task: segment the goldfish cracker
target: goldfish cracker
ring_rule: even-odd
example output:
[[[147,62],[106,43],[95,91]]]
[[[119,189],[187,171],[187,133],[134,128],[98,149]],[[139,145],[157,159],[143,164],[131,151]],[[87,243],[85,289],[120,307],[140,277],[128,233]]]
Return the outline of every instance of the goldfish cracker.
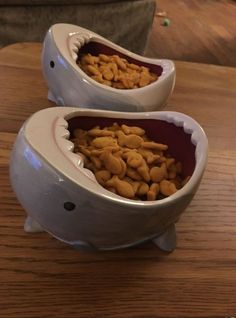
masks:
[[[123,172],[121,171],[123,170],[122,167],[120,159],[114,156],[111,152],[107,151],[106,151],[101,154],[100,159],[107,170],[114,174],[118,175]]]
[[[138,88],[138,84],[140,80],[140,74],[136,72],[132,72],[134,71],[130,72],[129,77],[132,82],[133,82],[134,86],[133,88]]]
[[[98,148],[92,149],[90,150],[90,154],[95,156],[99,156],[103,153],[105,152],[103,151],[108,151],[114,153],[115,156],[115,153],[119,151],[120,147],[118,146],[108,146],[103,148]]]
[[[165,196],[169,196],[173,194],[177,191],[176,187],[174,183],[167,180],[162,180],[160,183],[160,192]]]
[[[140,136],[143,136],[145,134],[145,130],[139,127],[134,126],[130,127],[128,126],[123,124],[122,126],[121,124],[121,128],[122,130],[126,135],[133,134]]]
[[[166,162],[166,157],[162,155],[162,156],[159,157],[158,162],[158,163],[162,163]]]
[[[91,65],[87,65],[87,67],[86,68],[89,73],[89,74],[94,75],[98,75],[101,73],[99,71],[95,66]]]
[[[104,79],[102,78],[102,74],[99,74],[95,75],[91,75],[91,78],[98,82],[99,83],[103,84],[104,83]]]
[[[106,129],[100,129],[100,127],[98,127],[96,128],[90,129],[87,134],[90,136],[95,137],[99,137],[110,136],[114,137],[114,132],[110,131]]]
[[[113,123],[113,125],[105,128],[108,130],[113,131],[115,132],[121,130],[121,128],[119,124],[117,123]]]
[[[124,60],[121,59],[118,55],[114,55],[113,58],[114,62],[117,64],[118,68],[124,71],[128,68],[127,67],[125,63],[124,64]]]
[[[118,144],[121,146],[125,146],[131,149],[134,149],[140,147],[143,141],[143,139],[139,136],[134,134],[126,135],[122,132],[124,131],[119,131],[117,132],[118,140]]]
[[[129,182],[132,186],[134,190],[135,194],[136,194],[140,186],[140,182],[136,181],[133,181],[132,178]]]
[[[138,196],[143,196],[147,194],[149,190],[149,185],[146,183],[142,181],[140,183],[139,181],[139,186],[137,192]]]
[[[142,165],[143,161],[143,157],[138,153],[134,151],[128,151],[123,154],[123,156],[126,160],[127,158],[127,163],[130,167],[135,168],[137,168]]]
[[[104,54],[99,54],[99,56],[98,56],[101,61],[105,62],[109,62],[110,60],[108,56]]]
[[[128,65],[128,69],[129,68],[133,70],[139,71],[140,69],[141,68],[137,65],[133,63],[131,63]]]
[[[147,142],[143,142],[142,145],[143,148],[152,149],[162,150],[166,151],[168,148],[168,146],[163,144],[158,143],[151,141],[145,141]]]
[[[125,89],[130,89],[134,88],[134,84],[135,85],[133,80],[127,75],[125,76],[120,76],[120,78],[119,78]]]
[[[107,186],[115,188],[118,194],[126,198],[130,198],[130,199],[135,197],[135,193],[133,188],[131,184],[126,181],[122,180],[120,180],[117,176],[113,176],[111,179],[106,182],[106,184]]]
[[[125,177],[127,169],[127,166],[123,159],[121,157],[119,158],[121,166],[121,171],[118,175],[119,178],[122,179]]]
[[[94,146],[97,148],[102,148],[111,146],[114,147],[112,146],[117,146],[117,141],[113,138],[109,136],[105,136],[107,137],[95,137],[97,138],[93,139],[92,144]]]
[[[137,172],[141,175],[144,181],[149,182],[150,180],[150,176],[149,169],[148,165],[147,165],[145,160],[143,158],[143,161],[141,165],[137,168]]]
[[[116,80],[114,79],[118,74],[118,67],[116,63],[112,62],[110,64],[109,62],[109,67],[113,73],[113,79]]]
[[[149,191],[147,193],[147,199],[148,201],[152,201],[156,200],[158,194],[160,189],[160,187],[158,183],[152,183],[152,185],[150,187]]]
[[[102,75],[105,80],[111,81],[113,79],[114,75],[112,71],[109,67],[104,67],[101,71]]]
[[[160,167],[156,166],[151,168],[150,171],[150,177],[153,182],[159,182],[166,178],[167,176],[167,172],[166,165],[164,162]]]
[[[168,158],[166,162],[168,171],[168,178],[171,179],[175,179],[177,175],[177,170],[179,174],[182,172],[181,166],[179,162],[177,163],[174,162],[176,161],[172,158],[173,159],[171,164],[168,165],[169,162],[170,164],[170,159]]]
[[[130,167],[127,167],[126,171],[126,175],[132,179],[136,181],[142,181],[142,177],[137,171],[137,170]]]
[[[83,55],[81,59],[81,63],[84,65],[88,64],[93,65],[95,64],[95,60],[93,56],[89,53],[87,55]]]
[[[138,151],[146,161],[148,164],[152,164],[157,161],[160,157],[160,155],[155,154],[151,151],[147,149],[141,147],[141,148],[138,149]]]
[[[95,175],[96,179],[99,183],[100,184],[103,186],[105,186],[107,181],[111,178],[111,174],[110,171],[106,170],[100,170],[96,172]]]
[[[144,73],[141,73],[139,83],[139,87],[143,87],[149,85],[151,81],[151,80],[150,76],[146,73],[142,72]]]

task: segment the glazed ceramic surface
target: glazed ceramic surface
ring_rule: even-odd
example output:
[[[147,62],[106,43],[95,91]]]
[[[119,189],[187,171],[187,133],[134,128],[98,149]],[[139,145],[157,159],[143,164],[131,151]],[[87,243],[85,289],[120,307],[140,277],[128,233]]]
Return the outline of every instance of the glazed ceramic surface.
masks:
[[[42,63],[43,73],[49,89],[48,97],[58,105],[63,105],[88,108],[104,109],[109,110],[129,112],[136,112],[153,111],[161,109],[165,106],[168,98],[172,92],[175,81],[175,67],[172,61],[163,59],[161,60],[144,57],[133,53],[88,30],[75,25],[65,24],[54,24],[48,31],[44,41],[42,57]],[[106,86],[97,82],[84,73],[77,64],[78,52],[90,53],[96,55],[100,53],[109,54],[116,54],[121,57],[125,57],[128,61],[139,65],[148,66],[150,70],[159,76],[158,80],[145,87],[134,89],[118,89]]]
[[[54,107],[37,112],[29,118],[21,129],[16,140],[12,153],[10,167],[10,175],[13,188],[20,202],[25,209],[29,217],[37,223],[40,227],[59,239],[74,246],[99,249],[109,249],[120,248],[136,244],[159,236],[164,233],[168,233],[194,196],[202,177],[206,163],[208,143],[204,132],[197,122],[185,115],[177,112],[125,113],[64,107]],[[168,144],[171,152],[177,159],[183,162],[184,169],[183,174],[192,176],[187,184],[170,197],[156,201],[138,201],[127,199],[108,191],[98,184],[92,172],[83,167],[83,159],[73,152],[73,144],[68,139],[74,128],[78,127],[90,129],[95,123],[103,126],[115,122],[136,125],[145,128],[147,133],[155,140],[158,135],[158,140]]]

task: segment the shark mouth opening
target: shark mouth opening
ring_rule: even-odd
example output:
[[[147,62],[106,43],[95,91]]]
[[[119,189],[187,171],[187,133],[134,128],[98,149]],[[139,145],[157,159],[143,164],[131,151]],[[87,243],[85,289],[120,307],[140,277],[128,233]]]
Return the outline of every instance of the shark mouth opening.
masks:
[[[68,44],[71,55],[73,59],[78,65],[82,55],[90,53],[91,55],[98,56],[99,54],[112,55],[117,55],[122,58],[124,58],[130,63],[137,64],[135,65],[147,67],[151,72],[156,74],[159,78],[163,72],[162,66],[142,61],[137,58],[134,58],[123,52],[115,49],[106,44],[100,39],[95,37],[91,37],[87,34],[74,34],[69,37]]]

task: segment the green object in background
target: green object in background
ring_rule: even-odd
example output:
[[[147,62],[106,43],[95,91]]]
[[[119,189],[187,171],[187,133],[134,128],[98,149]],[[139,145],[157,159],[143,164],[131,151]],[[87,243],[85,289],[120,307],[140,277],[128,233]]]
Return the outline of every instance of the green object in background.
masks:
[[[170,19],[166,18],[163,20],[163,21],[162,25],[165,26],[169,26],[171,22]]]

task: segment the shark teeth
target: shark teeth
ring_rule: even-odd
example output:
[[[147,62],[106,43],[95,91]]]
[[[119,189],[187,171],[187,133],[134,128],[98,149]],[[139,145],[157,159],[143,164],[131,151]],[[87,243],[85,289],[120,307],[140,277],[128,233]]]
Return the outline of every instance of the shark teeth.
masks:
[[[70,133],[68,129],[68,124],[66,120],[63,118],[61,117],[57,119],[55,133],[55,138],[58,145],[62,150],[68,152],[68,151],[72,153],[74,149],[74,144],[70,141],[68,140],[70,135]]]
[[[84,173],[90,178],[94,180],[95,177],[94,177],[93,173],[89,170],[84,168],[84,161],[82,157],[78,154],[74,153],[74,143],[69,140],[70,134],[69,130],[67,129],[68,127],[68,123],[64,118],[60,117],[56,120],[55,131],[55,138],[57,146],[61,149],[68,159],[74,163],[74,165],[79,166],[77,167],[83,168]]]
[[[80,49],[84,44],[89,42],[90,38],[90,35],[85,33],[76,33],[74,34],[69,36],[69,50],[72,57],[74,61],[76,61],[78,56],[78,53]]]

